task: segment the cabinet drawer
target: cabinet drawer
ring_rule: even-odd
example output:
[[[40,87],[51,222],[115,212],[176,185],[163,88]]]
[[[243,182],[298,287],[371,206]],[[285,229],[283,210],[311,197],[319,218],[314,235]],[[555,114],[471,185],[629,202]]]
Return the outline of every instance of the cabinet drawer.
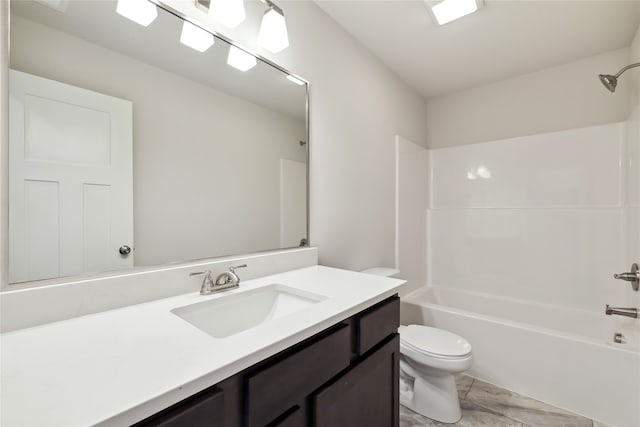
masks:
[[[215,386],[195,395],[159,413],[136,424],[135,427],[210,427],[223,418],[224,408],[223,392]]]
[[[294,406],[312,392],[348,366],[350,362],[350,329],[348,325],[342,325],[327,335],[253,375],[246,379],[248,427],[263,426],[274,420],[290,408]]]
[[[355,319],[357,341],[356,342],[356,354],[362,355],[387,337],[397,332],[399,326],[400,314],[400,300],[396,295],[370,308]]]

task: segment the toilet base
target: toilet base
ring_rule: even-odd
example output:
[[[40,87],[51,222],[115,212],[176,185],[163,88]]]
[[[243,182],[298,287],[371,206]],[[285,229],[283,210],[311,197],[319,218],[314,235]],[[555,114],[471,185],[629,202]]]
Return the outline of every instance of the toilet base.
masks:
[[[462,417],[454,375],[447,373],[441,373],[429,376],[426,381],[422,378],[406,373],[412,371],[411,367],[406,366],[406,362],[401,361],[401,366],[400,403],[411,410],[431,419],[445,423],[455,423]]]

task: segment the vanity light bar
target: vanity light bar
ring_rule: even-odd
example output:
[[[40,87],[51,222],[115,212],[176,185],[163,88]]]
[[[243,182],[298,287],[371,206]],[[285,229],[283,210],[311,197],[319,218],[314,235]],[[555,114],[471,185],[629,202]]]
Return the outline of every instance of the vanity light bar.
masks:
[[[157,6],[147,0],[118,0],[116,8],[117,13],[145,27],[155,20],[157,16]]]
[[[289,46],[288,32],[283,10],[270,0],[259,0],[267,6],[261,24],[258,37],[258,45],[273,53],[278,53]],[[230,28],[234,28],[246,19],[243,0],[194,0],[196,7],[207,11],[208,14],[222,24]]]
[[[227,62],[228,65],[232,66],[237,69],[244,72],[256,66],[257,62],[254,56],[234,46],[230,46]]]

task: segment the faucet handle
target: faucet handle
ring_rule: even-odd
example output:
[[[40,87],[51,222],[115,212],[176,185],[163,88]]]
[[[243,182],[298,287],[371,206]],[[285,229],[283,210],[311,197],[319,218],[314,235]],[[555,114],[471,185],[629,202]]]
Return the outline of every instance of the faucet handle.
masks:
[[[235,273],[235,270],[239,268],[243,268],[247,267],[247,264],[242,264],[244,265],[233,266],[229,267],[229,271],[233,273]]]
[[[201,287],[200,292],[201,295],[207,295],[211,293],[211,289],[213,288],[214,284],[212,277],[212,272],[209,270],[198,272],[193,272],[189,274],[190,277],[203,275],[204,276]]]
[[[204,275],[209,276],[212,274],[210,270],[204,270],[206,271],[197,272],[193,272],[189,274],[190,277]]]
[[[632,288],[635,292],[640,290],[640,269],[637,263],[633,263],[631,267],[631,271],[618,274],[614,274],[614,278],[619,280],[623,280],[631,283]]]

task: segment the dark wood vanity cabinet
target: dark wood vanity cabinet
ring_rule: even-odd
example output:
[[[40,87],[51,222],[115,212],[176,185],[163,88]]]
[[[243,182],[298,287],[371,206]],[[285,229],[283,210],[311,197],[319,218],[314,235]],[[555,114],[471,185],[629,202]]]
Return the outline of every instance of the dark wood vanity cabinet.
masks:
[[[397,427],[399,422],[399,338],[397,331],[399,324],[399,298],[395,296],[383,301],[191,397],[135,425],[137,426],[190,427],[261,427],[265,426],[294,427],[310,426],[323,427],[359,426],[374,427]]]

